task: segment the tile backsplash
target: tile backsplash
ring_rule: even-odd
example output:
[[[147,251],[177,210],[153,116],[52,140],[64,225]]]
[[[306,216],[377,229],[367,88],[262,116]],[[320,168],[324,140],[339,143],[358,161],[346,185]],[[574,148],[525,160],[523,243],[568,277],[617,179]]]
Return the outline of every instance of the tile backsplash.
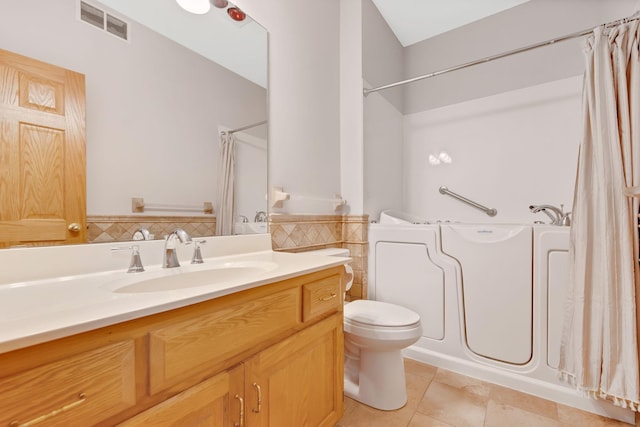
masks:
[[[353,260],[351,264],[354,271],[354,284],[346,296],[350,299],[361,299],[367,296],[368,234],[368,215],[295,215],[273,214],[268,217],[273,249],[281,251],[298,252],[331,247],[339,247],[349,249]]]
[[[211,236],[215,234],[216,222],[215,217],[191,216],[153,216],[141,215],[109,216],[87,215],[87,241],[91,243],[121,241],[127,241],[132,240],[133,233],[141,227],[146,227],[155,239],[161,239],[177,228],[182,228],[193,237]]]

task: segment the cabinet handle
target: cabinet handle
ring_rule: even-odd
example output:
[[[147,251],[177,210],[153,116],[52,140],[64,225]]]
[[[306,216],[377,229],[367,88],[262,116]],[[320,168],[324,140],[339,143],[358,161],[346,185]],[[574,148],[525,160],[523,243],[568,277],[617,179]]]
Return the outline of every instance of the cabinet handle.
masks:
[[[255,413],[259,413],[261,412],[262,398],[261,389],[260,385],[255,382],[251,385],[256,388],[257,394],[257,409],[255,409],[251,410]]]
[[[58,409],[56,409],[46,414],[40,416],[29,421],[22,423],[16,420],[14,420],[9,423],[9,427],[29,427],[33,425],[41,422],[53,417],[61,413],[65,412],[74,408],[85,402],[87,396],[83,393],[79,393],[78,400],[72,403],[66,405]]]
[[[336,297],[337,295],[336,293],[332,293],[328,296],[326,296],[319,299],[322,301],[328,301]]]
[[[72,223],[68,225],[68,230],[71,232],[75,233],[79,232],[81,228],[80,224],[76,223]]]
[[[234,427],[243,427],[244,425],[244,399],[237,394],[233,397],[239,400],[240,408],[240,416],[239,425],[238,423],[234,423]]]

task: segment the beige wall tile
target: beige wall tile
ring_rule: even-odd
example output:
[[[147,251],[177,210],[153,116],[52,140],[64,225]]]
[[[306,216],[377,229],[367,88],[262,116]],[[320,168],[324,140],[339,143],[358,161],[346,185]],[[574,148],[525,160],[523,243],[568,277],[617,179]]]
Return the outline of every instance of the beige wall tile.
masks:
[[[130,215],[122,216],[105,216],[91,215],[87,217],[87,242],[94,242],[131,241],[133,233],[141,227],[146,227],[150,233],[154,235],[154,239],[161,239],[178,227],[182,228],[193,237],[198,237],[211,236],[215,234],[215,217],[187,217],[165,216]]]
[[[368,245],[368,216],[312,215],[288,215],[274,214],[269,217],[270,224],[269,228],[272,238],[272,243],[274,250],[284,250],[290,252],[298,252],[329,247],[341,247],[349,249],[353,260],[351,265],[354,270],[354,285],[348,295],[349,300],[364,298],[366,294],[366,277]]]

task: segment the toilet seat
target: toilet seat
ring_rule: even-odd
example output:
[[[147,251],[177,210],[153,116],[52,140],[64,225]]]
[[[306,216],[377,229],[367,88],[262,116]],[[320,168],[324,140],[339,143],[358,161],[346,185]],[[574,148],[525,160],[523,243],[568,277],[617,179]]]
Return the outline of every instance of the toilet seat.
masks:
[[[397,305],[379,301],[369,300],[356,300],[345,305],[344,310],[344,318],[345,322],[355,326],[364,327],[378,327],[399,329],[412,328],[421,322],[419,315],[411,310]]]
[[[350,340],[361,343],[365,341],[369,341],[368,347],[374,345],[378,348],[395,348],[399,349],[412,344],[422,335],[422,327],[419,315],[413,311],[397,305],[378,301],[366,300],[357,300],[344,305],[344,320],[343,329],[346,334],[351,336]]]

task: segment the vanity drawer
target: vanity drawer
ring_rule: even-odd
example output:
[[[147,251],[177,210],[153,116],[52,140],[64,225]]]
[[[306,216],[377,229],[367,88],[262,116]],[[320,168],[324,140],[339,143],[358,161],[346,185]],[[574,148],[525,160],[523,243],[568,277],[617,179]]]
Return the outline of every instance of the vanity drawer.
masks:
[[[126,340],[109,345],[0,379],[0,426],[17,426],[31,422],[35,424],[41,422],[47,426],[85,426],[98,423],[136,404],[135,387],[134,340]]]
[[[303,285],[303,321],[306,322],[320,317],[327,314],[341,310],[343,304],[342,275],[337,274],[309,283]]]
[[[300,322],[300,289],[295,287],[237,304],[225,304],[221,308],[200,316],[151,331],[149,337],[150,394],[154,394],[195,376],[206,374],[229,365],[235,357],[288,330],[293,330]]]

